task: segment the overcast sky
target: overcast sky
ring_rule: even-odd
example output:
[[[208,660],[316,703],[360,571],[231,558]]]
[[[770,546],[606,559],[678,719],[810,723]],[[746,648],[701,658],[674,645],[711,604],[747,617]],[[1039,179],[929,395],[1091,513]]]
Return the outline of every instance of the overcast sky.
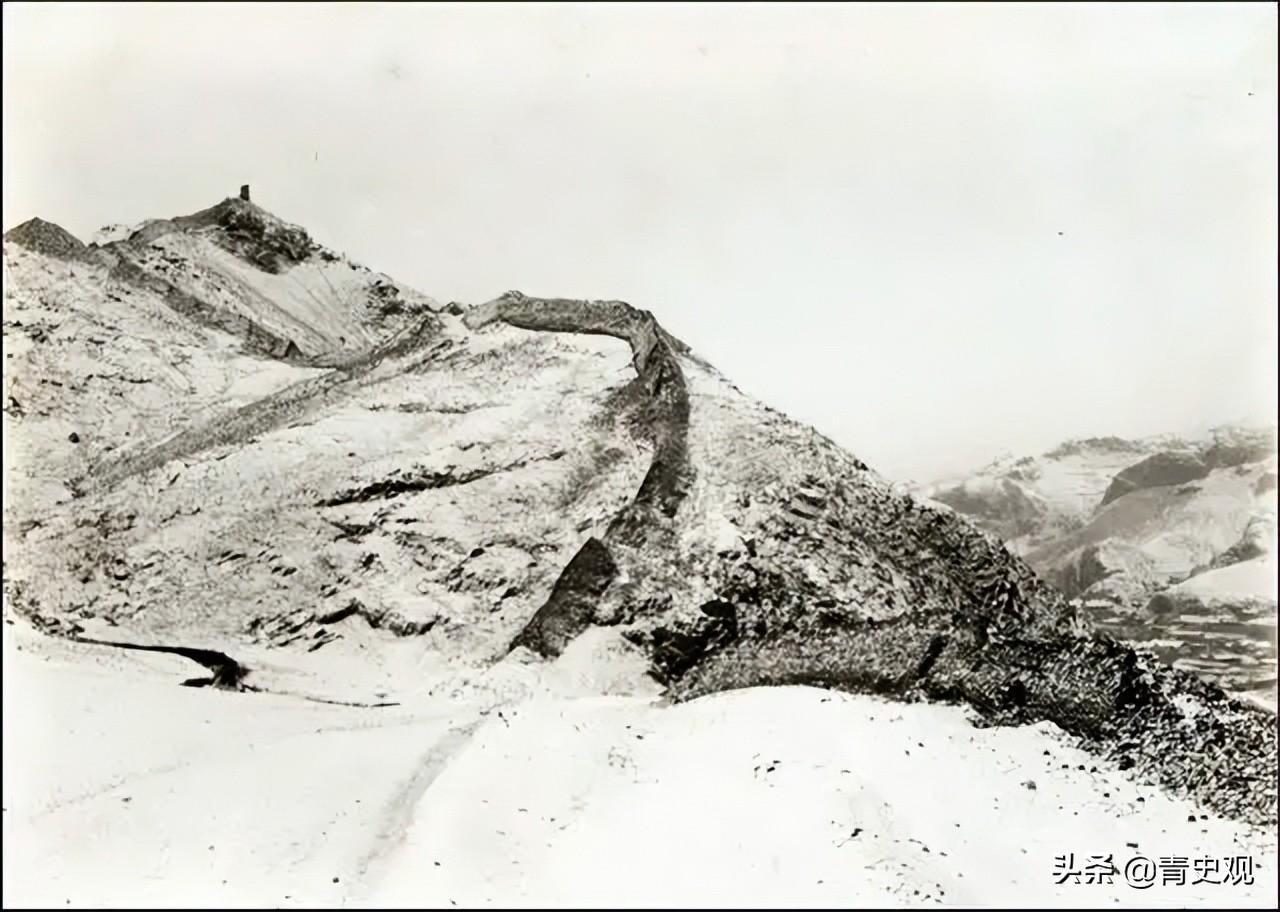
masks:
[[[821,430],[891,477],[924,479],[983,463],[1000,452],[1038,453],[1071,436],[1151,434],[1275,412],[1277,22],[1274,4],[719,6],[92,5],[4,4],[4,228],[38,214],[86,239],[100,225],[194,212],[252,183],[254,200],[339,250],[445,301],[482,302],[510,288],[545,296],[620,298],[650,310],[746,391]]]

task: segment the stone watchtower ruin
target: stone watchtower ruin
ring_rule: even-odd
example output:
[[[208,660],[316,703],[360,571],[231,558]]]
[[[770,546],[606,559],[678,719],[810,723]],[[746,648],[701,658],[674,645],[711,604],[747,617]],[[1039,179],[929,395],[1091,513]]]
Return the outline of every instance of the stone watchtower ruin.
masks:
[[[246,184],[241,186],[239,196],[242,201],[250,201],[250,185]]]

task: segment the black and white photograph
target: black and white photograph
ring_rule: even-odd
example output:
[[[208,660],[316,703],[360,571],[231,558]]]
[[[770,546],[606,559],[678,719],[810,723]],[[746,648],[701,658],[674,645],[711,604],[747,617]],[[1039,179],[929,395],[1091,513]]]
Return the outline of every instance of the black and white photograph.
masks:
[[[3,908],[1275,908],[1277,893],[1277,3],[134,3],[3,3]]]

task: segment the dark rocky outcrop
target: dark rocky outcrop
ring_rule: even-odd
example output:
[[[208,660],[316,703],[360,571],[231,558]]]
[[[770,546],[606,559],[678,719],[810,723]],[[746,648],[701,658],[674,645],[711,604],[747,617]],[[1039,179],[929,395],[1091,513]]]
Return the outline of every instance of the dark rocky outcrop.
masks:
[[[1156,453],[1125,469],[1116,475],[1104,495],[1099,507],[1101,509],[1114,500],[1133,491],[1154,487],[1182,484],[1204,478],[1212,469],[1198,454],[1191,452],[1168,451]]]
[[[214,650],[177,646],[139,644],[101,640],[77,636],[72,636],[73,641],[122,649],[155,652],[176,655],[193,661],[207,668],[211,673],[210,678],[190,679],[182,683],[187,686],[207,686],[227,690],[244,690],[243,680],[249,672],[234,659],[224,653]]]
[[[589,538],[581,547],[558,578],[548,599],[512,643],[512,648],[526,647],[543,656],[559,655],[567,645],[593,621],[599,600],[617,575],[617,565],[605,544],[596,538]]]
[[[1212,443],[1197,450],[1169,450],[1155,453],[1127,468],[1116,475],[1099,505],[1099,510],[1112,501],[1133,491],[1153,487],[1181,484],[1202,479],[1215,469],[1229,468],[1263,460],[1274,454],[1276,450],[1274,431],[1270,429],[1249,429],[1237,428],[1227,432],[1219,433]]]
[[[1264,460],[1276,453],[1275,428],[1259,429],[1234,428],[1229,432],[1221,433],[1202,453],[1203,461],[1212,469],[1233,467]]]
[[[536,461],[560,459],[564,455],[564,451],[556,451],[543,457],[517,460],[505,465],[461,470],[451,467],[441,471],[419,470],[405,472],[397,471],[389,477],[369,484],[343,490],[329,497],[317,502],[317,506],[336,506],[353,503],[374,501],[393,498],[405,493],[415,493],[420,491],[467,484],[498,473],[516,470]]]
[[[5,233],[3,237],[5,244],[14,243],[33,251],[62,260],[87,262],[91,260],[89,248],[73,235],[59,225],[37,218],[32,218]]]
[[[1269,826],[1276,820],[1276,733],[1273,715],[1228,697],[1217,688],[1103,636],[1019,636],[1015,628],[1000,634],[960,612],[913,613],[889,620],[850,620],[811,609],[772,629],[742,624],[743,636],[723,649],[707,649],[708,633],[669,632],[655,645],[655,664],[664,670],[671,695],[681,700],[723,690],[762,685],[802,684],[909,699],[924,698],[969,704],[990,724],[1021,724],[1048,721],[1083,739],[1085,744],[1226,815]],[[671,661],[669,642],[678,644],[680,661]]]
[[[214,207],[172,220],[173,224],[181,229],[204,228],[217,228],[209,234],[221,246],[242,259],[267,272],[280,273],[290,266],[304,261],[321,249],[312,240],[305,229],[285,222],[245,199],[229,198]]]

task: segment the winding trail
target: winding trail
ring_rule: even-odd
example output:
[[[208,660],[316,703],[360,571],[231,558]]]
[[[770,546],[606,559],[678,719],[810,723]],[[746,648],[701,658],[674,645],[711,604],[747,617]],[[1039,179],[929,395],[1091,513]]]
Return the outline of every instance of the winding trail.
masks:
[[[477,714],[454,724],[441,736],[435,739],[415,764],[413,773],[403,781],[383,806],[379,814],[380,823],[369,849],[355,864],[353,884],[348,894],[354,898],[367,897],[380,883],[397,849],[403,846],[407,832],[417,812],[419,803],[429,788],[445,770],[452,759],[470,743],[475,734],[487,720],[484,713]]]

